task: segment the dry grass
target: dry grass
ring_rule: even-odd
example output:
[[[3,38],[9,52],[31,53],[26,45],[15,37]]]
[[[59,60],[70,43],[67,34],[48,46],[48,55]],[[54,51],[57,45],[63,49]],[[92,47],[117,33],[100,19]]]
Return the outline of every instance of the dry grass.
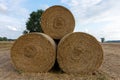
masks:
[[[15,41],[0,41],[0,50],[9,50],[14,42]]]

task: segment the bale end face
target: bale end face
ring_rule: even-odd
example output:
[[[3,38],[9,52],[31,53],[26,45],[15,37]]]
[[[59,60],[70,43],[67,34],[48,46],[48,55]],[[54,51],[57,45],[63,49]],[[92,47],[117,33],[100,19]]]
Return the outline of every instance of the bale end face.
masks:
[[[62,6],[56,6],[58,5],[54,6],[53,6],[47,9],[42,15],[41,22],[41,26],[45,34],[46,33],[48,35],[49,35],[54,39],[60,39],[67,34],[71,32],[73,32],[75,25],[75,21],[73,16],[71,12],[66,8]]]
[[[58,45],[57,58],[57,60],[62,70],[67,73],[73,73],[86,74],[91,73],[98,69],[102,63],[103,59],[103,51],[101,46],[97,40],[92,36],[88,34],[80,32],[73,32],[75,33],[71,33],[67,35],[62,39]]]
[[[54,64],[56,55],[56,46],[54,41],[48,36],[42,33],[29,33],[31,34],[27,34],[22,36],[17,39],[13,46],[11,50],[11,58],[13,62],[16,69],[20,71],[29,72],[46,72],[50,70]]]

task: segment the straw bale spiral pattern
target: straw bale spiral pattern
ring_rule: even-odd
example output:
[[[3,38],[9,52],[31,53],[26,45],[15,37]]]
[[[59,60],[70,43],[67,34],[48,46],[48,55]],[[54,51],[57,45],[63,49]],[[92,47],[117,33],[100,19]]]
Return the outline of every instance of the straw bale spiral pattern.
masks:
[[[13,46],[11,50],[11,57],[14,64],[17,70],[27,72],[46,72],[51,69],[54,64],[56,55],[56,46],[53,40],[48,36],[42,33],[29,33],[31,34],[27,34],[22,36],[17,39]]]
[[[41,22],[41,26],[44,32],[45,33],[49,35],[54,39],[60,39],[67,34],[73,31],[75,26],[75,21],[73,16],[71,12],[66,8],[62,6],[53,6],[49,8],[42,14]]]
[[[64,72],[69,73],[74,73],[87,74],[91,73],[99,68],[103,60],[103,52],[102,48],[97,40],[92,36],[88,34],[80,32],[74,32],[69,34],[64,37],[63,38],[58,45],[57,56],[57,58],[59,65]]]

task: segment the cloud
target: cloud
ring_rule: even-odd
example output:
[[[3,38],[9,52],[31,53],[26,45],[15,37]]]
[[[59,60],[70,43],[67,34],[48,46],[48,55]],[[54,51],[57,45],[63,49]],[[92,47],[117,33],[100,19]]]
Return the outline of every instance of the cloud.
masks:
[[[106,1],[100,0],[80,0],[82,1],[76,0],[70,0],[62,1],[64,0],[60,1],[63,2],[65,4],[69,6],[75,17],[79,17],[79,19],[77,20],[81,21],[85,19],[85,21],[90,18],[97,16],[98,16],[102,13],[110,9],[112,7],[109,7],[113,5],[111,4],[110,0],[109,1],[107,0]]]
[[[17,31],[19,30],[15,27],[11,26],[8,26],[6,27],[13,31]]]
[[[0,15],[0,24],[1,22],[0,26],[1,28],[5,28],[5,27],[10,29],[10,26],[14,27],[20,31],[21,29],[21,31],[25,29],[25,23],[23,19],[16,18],[11,16],[5,15]]]
[[[75,17],[76,22],[76,26],[75,31],[78,31],[87,32],[91,34],[97,38],[98,39],[100,39],[100,37],[104,37],[108,40],[109,39],[120,39],[120,21],[119,23],[120,19],[120,0],[115,0],[117,1],[111,0],[61,0],[62,3],[67,5],[70,9],[74,15]]]
[[[26,27],[25,23],[27,20],[31,11],[34,9],[32,8],[36,8],[36,6],[34,6],[31,8],[26,8],[28,4],[25,3],[29,3],[32,1],[26,0],[0,0],[0,34],[1,36],[5,36],[9,38],[18,38],[22,33],[25,29],[25,25]],[[38,6],[37,7],[42,7],[40,8],[45,9],[49,7],[48,5],[43,4]],[[32,5],[30,4],[29,4],[30,6]]]
[[[24,7],[23,5],[26,0],[0,0],[0,13],[4,13],[2,14],[0,14],[0,33],[3,37],[4,36],[11,38],[16,38],[22,34],[22,32],[25,28],[25,22],[26,22],[29,15],[29,10]]]
[[[7,6],[3,4],[0,3],[0,13],[5,13],[7,10]]]

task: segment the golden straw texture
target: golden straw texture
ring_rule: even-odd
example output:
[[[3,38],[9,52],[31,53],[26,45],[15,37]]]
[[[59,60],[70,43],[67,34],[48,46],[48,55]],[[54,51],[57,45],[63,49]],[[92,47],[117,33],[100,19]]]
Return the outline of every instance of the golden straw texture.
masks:
[[[54,41],[48,36],[42,33],[29,33],[31,34],[27,34],[22,36],[18,38],[11,49],[11,57],[15,67],[16,67],[17,70],[27,72],[46,72],[50,70],[54,64],[55,63],[56,53],[56,46]]]
[[[66,8],[62,6],[56,6],[58,5],[54,6],[53,6],[47,9],[42,15],[41,22],[41,26],[44,32],[45,33],[49,35],[53,38],[56,39],[60,39],[67,34],[73,31],[75,26],[75,21],[73,16],[71,12]]]
[[[88,34],[80,32],[73,32],[75,33],[71,33],[62,38],[62,39],[58,45],[57,56],[57,60],[59,64],[59,65],[64,72],[68,73],[72,73],[75,74],[73,73],[85,74],[89,74],[95,71],[99,68],[102,63],[103,59],[103,51],[101,46],[97,40],[92,36]]]

